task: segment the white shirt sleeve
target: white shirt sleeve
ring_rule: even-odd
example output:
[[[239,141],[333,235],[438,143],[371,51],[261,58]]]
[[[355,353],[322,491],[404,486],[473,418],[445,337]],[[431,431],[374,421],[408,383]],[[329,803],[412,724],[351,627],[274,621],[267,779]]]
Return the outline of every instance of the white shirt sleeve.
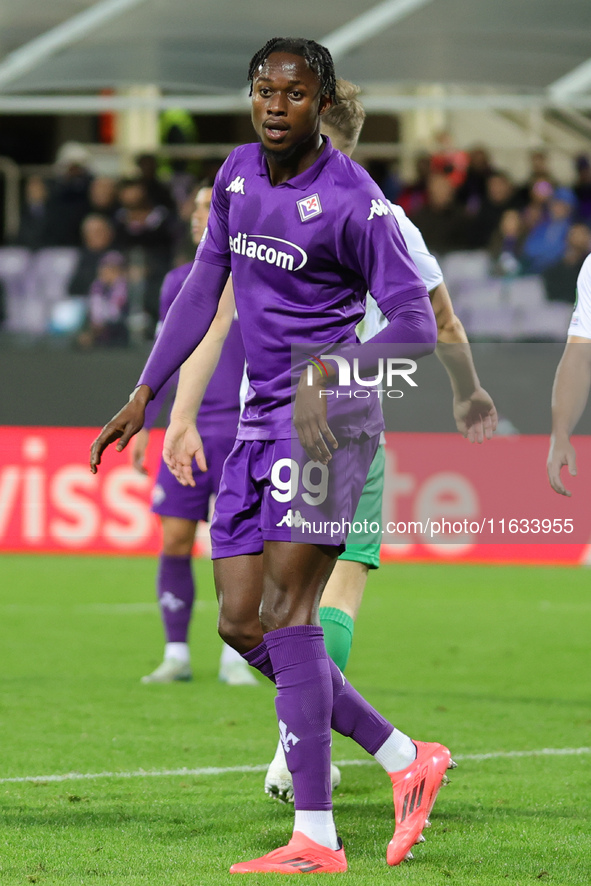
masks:
[[[436,258],[429,252],[422,235],[417,227],[410,220],[399,205],[388,203],[397,221],[407,247],[410,256],[416,266],[420,276],[429,292],[443,282],[443,275]],[[387,325],[387,321],[372,296],[368,293],[366,301],[366,311],[364,320],[357,326],[357,335],[362,342],[372,338]]]
[[[577,281],[576,298],[575,306],[568,331],[568,336],[573,335],[583,337],[591,340],[591,254],[585,260],[580,271]]]
[[[392,211],[397,221],[411,257],[429,293],[443,282],[443,275],[437,260],[429,251],[420,230],[415,225],[406,215],[402,207],[396,204],[390,203]]]

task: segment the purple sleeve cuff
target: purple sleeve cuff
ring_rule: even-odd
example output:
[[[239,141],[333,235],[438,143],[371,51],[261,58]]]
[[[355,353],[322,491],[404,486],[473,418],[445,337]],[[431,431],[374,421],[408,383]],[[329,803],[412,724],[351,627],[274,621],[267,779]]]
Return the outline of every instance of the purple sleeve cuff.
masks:
[[[163,406],[170,392],[175,388],[178,383],[179,372],[177,370],[165,383],[153,399],[146,405],[144,420],[144,428],[149,431],[153,427],[161,412]]]
[[[190,355],[205,335],[217,311],[219,300],[229,274],[229,269],[200,259],[194,263],[188,277],[168,313],[139,380],[137,385],[148,385],[155,396],[165,383]]]

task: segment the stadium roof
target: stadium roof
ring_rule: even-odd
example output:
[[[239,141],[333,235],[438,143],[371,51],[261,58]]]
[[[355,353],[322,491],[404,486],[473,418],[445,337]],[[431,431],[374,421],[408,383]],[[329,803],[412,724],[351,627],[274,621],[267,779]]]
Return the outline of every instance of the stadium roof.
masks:
[[[98,109],[97,91],[108,88],[120,91],[139,84],[153,84],[163,92],[159,105],[175,104],[182,95],[188,108],[218,112],[245,107],[245,74],[249,58],[269,37],[280,34],[311,36],[332,48],[339,74],[363,85],[368,109],[396,110],[420,104],[454,107],[486,104],[521,107],[563,104],[591,108],[591,0],[332,0],[320,4],[317,0],[145,0],[0,0],[0,110],[17,111],[51,109]],[[117,97],[120,106],[141,103],[141,98]],[[437,90],[418,89],[426,84],[437,85]]]

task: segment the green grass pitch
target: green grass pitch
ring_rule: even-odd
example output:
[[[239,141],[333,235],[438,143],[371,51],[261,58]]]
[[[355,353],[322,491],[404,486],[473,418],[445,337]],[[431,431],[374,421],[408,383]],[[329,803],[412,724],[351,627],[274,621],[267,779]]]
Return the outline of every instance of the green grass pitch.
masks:
[[[290,838],[293,811],[264,797],[262,769],[274,752],[276,733],[272,685],[229,688],[216,682],[220,642],[215,633],[216,610],[209,562],[197,563],[199,599],[192,627],[193,683],[144,687],[138,679],[159,664],[163,640],[153,592],[155,562],[145,559],[3,555],[0,559],[0,884],[152,884],[156,886],[218,886],[242,879],[228,874],[229,864],[265,853]],[[460,764],[438,798],[425,844],[417,848],[414,861],[390,870],[384,855],[394,824],[388,776],[352,742],[335,735],[332,756],[342,762],[342,784],[335,794],[335,816],[350,861],[346,881],[355,884],[446,884],[587,886],[591,881],[591,724],[590,697],[591,577],[584,569],[415,565],[386,566],[371,576],[357,627],[348,677],[390,720],[414,737],[447,743]],[[168,770],[210,768],[255,767],[255,771],[161,774]],[[248,876],[250,884],[285,882],[277,875]],[[534,754],[543,749],[583,749],[577,754]],[[100,777],[50,780],[70,772]]]

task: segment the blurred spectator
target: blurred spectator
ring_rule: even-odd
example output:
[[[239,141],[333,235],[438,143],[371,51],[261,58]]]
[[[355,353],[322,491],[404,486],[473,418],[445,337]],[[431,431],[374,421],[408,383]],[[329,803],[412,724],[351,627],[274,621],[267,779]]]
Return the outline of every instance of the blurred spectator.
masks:
[[[383,192],[387,199],[393,202],[397,202],[400,193],[402,189],[402,183],[397,172],[393,172],[393,164],[379,159],[371,159],[367,161],[366,167],[369,174]]]
[[[451,176],[431,173],[428,178],[427,185],[427,203],[412,216],[412,220],[420,230],[429,249],[441,255],[454,250],[460,250],[466,247],[466,230],[465,217],[462,210],[455,202],[455,194]]]
[[[144,309],[151,319],[151,332],[155,328],[158,318],[159,293],[164,276],[172,266],[173,248],[175,237],[174,221],[169,210],[163,205],[154,205],[147,193],[143,182],[139,180],[126,180],[119,184],[119,201],[121,205],[115,216],[116,229],[115,246],[130,258],[132,252],[136,254],[133,258],[134,264],[138,265],[137,252],[141,252],[145,280],[144,295]]]
[[[176,211],[176,206],[169,187],[163,182],[158,179],[158,162],[155,154],[140,154],[136,159],[136,164],[140,172],[139,180],[143,183],[146,193],[153,206],[164,206],[172,211]]]
[[[413,182],[403,187],[397,202],[401,205],[407,215],[411,216],[424,206],[426,199],[427,180],[429,175],[431,159],[429,154],[421,153],[415,157],[415,178]]]
[[[580,155],[575,159],[576,177],[573,189],[577,199],[577,219],[586,224],[591,224],[591,163],[588,156],[584,155]]]
[[[56,174],[51,186],[48,203],[49,231],[49,245],[62,246],[80,246],[80,231],[82,220],[89,212],[89,189],[92,176],[88,170],[89,154],[83,146],[74,142],[68,142],[59,150],[56,162]]]
[[[550,170],[547,152],[541,149],[536,149],[530,153],[530,171],[527,180],[518,190],[517,195],[520,207],[524,207],[533,200],[535,201],[535,196],[533,193],[534,186],[539,183],[543,183],[547,186],[546,190],[548,194],[552,192],[557,184],[555,179]]]
[[[89,301],[88,321],[87,328],[79,335],[78,342],[83,347],[100,346],[124,346],[128,344],[129,336],[126,320],[128,307],[128,293],[125,260],[121,252],[111,251],[104,255],[99,264],[97,278],[91,285]]]
[[[46,247],[50,241],[49,232],[48,200],[49,195],[47,186],[42,176],[34,175],[26,179],[23,204],[21,210],[20,225],[15,244],[34,250]]]
[[[515,188],[508,176],[502,172],[492,172],[488,177],[485,184],[485,191],[479,207],[470,217],[467,234],[470,247],[476,249],[487,248],[494,233],[498,228],[503,214],[509,209],[516,208]]]
[[[549,182],[543,179],[533,184],[530,193],[530,200],[522,209],[522,218],[525,231],[529,232],[548,219],[550,215],[550,202],[554,192],[554,186]],[[518,206],[522,205],[518,190],[517,197]]]
[[[575,298],[578,275],[584,260],[591,251],[591,229],[584,224],[578,223],[571,226],[568,231],[566,247],[564,254],[561,259],[544,270],[543,276],[547,294],[549,300],[565,302],[572,304]]]
[[[523,247],[523,256],[525,270],[531,273],[539,273],[548,267],[560,261],[565,253],[568,232],[571,225],[571,219],[576,203],[576,198],[572,190],[562,187],[556,189],[549,203],[549,217],[541,220],[530,230]]]
[[[101,176],[96,178],[91,182],[89,190],[89,203],[91,212],[101,214],[112,219],[118,207],[116,182],[113,178],[105,176]]]
[[[192,215],[195,210],[195,199],[198,192],[201,188],[213,186],[213,179],[200,183],[179,206],[179,220],[178,235],[176,239],[174,252],[175,256],[174,262],[175,266],[182,264],[194,259],[196,249],[191,234],[191,225]]]
[[[105,216],[94,213],[87,216],[84,220],[81,227],[83,246],[75,270],[68,286],[68,292],[72,295],[87,295],[93,282],[97,275],[99,263],[105,254],[112,246],[115,234],[114,225]]]
[[[521,252],[525,236],[525,232],[521,215],[516,209],[508,209],[502,215],[497,230],[493,233],[489,246],[489,252],[491,257],[493,273],[500,276],[516,276],[521,270]]]
[[[485,147],[479,146],[471,149],[465,178],[462,184],[457,188],[456,198],[459,203],[465,206],[470,214],[477,214],[487,198],[487,181],[494,172],[488,151]]]
[[[451,134],[447,131],[441,131],[436,136],[437,147],[431,158],[430,167],[431,172],[440,174],[448,178],[453,186],[456,189],[465,181],[469,160],[467,152],[455,148],[452,141]]]

